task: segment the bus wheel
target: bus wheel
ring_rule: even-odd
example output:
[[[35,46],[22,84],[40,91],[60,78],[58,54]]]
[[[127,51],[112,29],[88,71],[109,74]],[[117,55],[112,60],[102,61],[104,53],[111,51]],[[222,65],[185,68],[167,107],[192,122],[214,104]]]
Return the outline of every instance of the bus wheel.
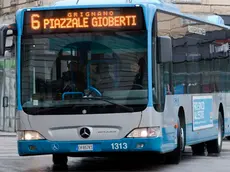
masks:
[[[182,153],[184,150],[185,145],[184,141],[185,139],[184,130],[183,126],[180,125],[180,120],[178,120],[177,136],[177,147],[174,151],[167,154],[166,155],[166,163],[173,164],[179,164],[181,159]]]
[[[221,112],[219,112],[218,121],[218,135],[217,139],[210,141],[207,142],[207,148],[208,154],[218,154],[216,155],[220,154],[222,148],[222,144],[223,140],[224,132],[223,120]]]
[[[66,166],[68,161],[68,160],[67,156],[63,155],[53,154],[53,164],[56,165]]]
[[[198,143],[200,144],[193,145],[191,146],[192,150],[193,156],[204,156],[205,154],[205,144],[203,143]]]

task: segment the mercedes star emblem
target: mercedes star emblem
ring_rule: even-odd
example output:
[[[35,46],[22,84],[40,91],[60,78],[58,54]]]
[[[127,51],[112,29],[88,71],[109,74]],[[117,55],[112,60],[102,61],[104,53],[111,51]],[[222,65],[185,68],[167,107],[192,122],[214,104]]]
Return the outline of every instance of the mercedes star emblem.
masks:
[[[90,130],[87,128],[82,128],[81,130],[80,128],[80,133],[81,137],[86,139],[87,138],[90,136]]]

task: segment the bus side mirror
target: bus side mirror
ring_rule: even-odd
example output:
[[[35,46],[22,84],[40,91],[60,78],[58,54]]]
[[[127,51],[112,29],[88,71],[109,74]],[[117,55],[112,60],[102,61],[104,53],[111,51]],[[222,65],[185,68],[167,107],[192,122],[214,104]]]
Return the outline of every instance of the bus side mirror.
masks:
[[[0,26],[0,56],[4,56],[5,55],[5,51],[6,49],[11,50],[11,49],[13,46],[13,30],[8,27],[8,25],[2,25],[4,26]]]
[[[159,36],[161,37],[157,37],[157,53],[158,61],[157,59],[158,63],[160,63],[171,62],[172,60],[172,42],[170,37],[166,36]]]

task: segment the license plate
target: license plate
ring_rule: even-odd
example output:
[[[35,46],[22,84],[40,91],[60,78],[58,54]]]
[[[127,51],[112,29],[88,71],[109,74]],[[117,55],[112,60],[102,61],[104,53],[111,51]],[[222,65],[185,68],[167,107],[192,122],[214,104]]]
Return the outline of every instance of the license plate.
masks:
[[[92,151],[93,149],[93,144],[86,144],[82,145],[78,145],[78,151]]]

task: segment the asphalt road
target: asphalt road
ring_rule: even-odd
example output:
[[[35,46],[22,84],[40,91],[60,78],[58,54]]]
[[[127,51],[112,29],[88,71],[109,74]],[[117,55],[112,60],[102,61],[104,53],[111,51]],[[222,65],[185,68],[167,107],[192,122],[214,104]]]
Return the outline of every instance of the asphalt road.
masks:
[[[52,157],[50,156],[23,157],[19,157],[17,153],[16,138],[12,137],[0,137],[0,172],[41,172],[64,171],[127,171],[134,171],[175,172],[230,172],[230,141],[225,141],[223,144],[223,150],[220,157],[198,156],[192,156],[191,151],[189,148],[186,151],[183,156],[181,163],[177,165],[154,164],[144,163],[140,160],[132,161],[129,163],[123,161],[125,160],[110,160],[102,158],[93,159],[87,158],[69,158],[68,169],[62,169],[59,167],[53,167],[52,162]]]

